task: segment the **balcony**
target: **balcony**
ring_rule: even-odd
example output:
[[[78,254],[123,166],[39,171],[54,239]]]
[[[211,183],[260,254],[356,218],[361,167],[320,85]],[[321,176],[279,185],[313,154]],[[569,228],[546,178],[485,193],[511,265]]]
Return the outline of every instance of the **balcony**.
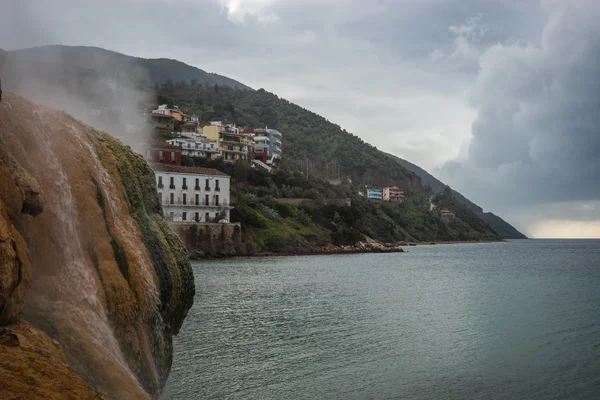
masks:
[[[232,153],[244,154],[248,152],[247,146],[243,148],[239,149],[231,149],[223,148],[222,150],[223,152]]]
[[[218,187],[215,187],[215,191],[220,191],[220,187],[216,186]]]
[[[170,184],[172,185],[169,185],[170,190],[171,189],[175,189],[175,185],[174,184]]]
[[[199,191],[201,190],[200,185],[199,187],[198,185],[194,187],[194,190]]]
[[[160,189],[163,189],[164,187],[165,186],[161,183],[158,183],[157,187]]]
[[[187,190],[188,188],[188,186],[187,185],[183,185],[182,188],[183,190]]]
[[[208,186],[207,186],[203,189],[206,191],[210,191],[210,187]]]
[[[172,202],[171,203],[170,199],[163,199],[161,206],[173,206],[196,207],[222,207],[226,208],[231,207],[230,203],[226,200],[224,200],[217,202],[214,199],[208,202],[202,201],[196,202],[195,199],[191,199],[185,202],[180,197]]]

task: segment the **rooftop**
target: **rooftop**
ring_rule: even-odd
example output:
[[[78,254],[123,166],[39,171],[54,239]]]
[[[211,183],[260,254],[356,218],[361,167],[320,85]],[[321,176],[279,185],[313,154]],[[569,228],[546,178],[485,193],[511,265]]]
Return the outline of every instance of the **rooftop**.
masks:
[[[180,147],[172,145],[168,143],[157,140],[151,140],[147,142],[148,146],[154,148],[171,149],[176,150],[174,149],[180,150]]]
[[[229,176],[224,173],[213,168],[193,167],[176,165],[166,164],[159,164],[155,163],[150,165],[154,171],[159,171],[177,173],[197,174],[210,175],[215,175],[227,177]]]
[[[152,113],[151,116],[154,117],[163,118],[172,119],[175,118],[171,115],[167,115],[159,113]]]

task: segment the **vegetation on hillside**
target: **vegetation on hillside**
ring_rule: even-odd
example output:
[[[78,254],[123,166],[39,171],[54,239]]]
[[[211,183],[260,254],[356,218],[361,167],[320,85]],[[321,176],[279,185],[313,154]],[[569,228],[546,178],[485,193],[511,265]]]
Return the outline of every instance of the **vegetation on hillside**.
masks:
[[[443,240],[497,240],[498,236],[473,214],[459,205],[442,198],[434,199],[441,206],[459,210],[458,218],[446,224],[435,210],[430,210],[430,196],[425,193],[412,192],[403,204],[369,200],[357,194],[360,188],[352,184],[336,186],[318,178],[306,178],[301,171],[283,166],[272,174],[251,167],[244,163],[231,164],[216,160],[210,161],[199,158],[185,158],[185,163],[220,169],[232,177],[231,193],[235,206],[231,213],[231,222],[241,222],[243,236],[246,241],[254,243],[263,251],[284,252],[307,251],[331,243],[338,245],[350,245],[360,241],[374,239],[386,243]],[[344,203],[350,199],[350,206]]]

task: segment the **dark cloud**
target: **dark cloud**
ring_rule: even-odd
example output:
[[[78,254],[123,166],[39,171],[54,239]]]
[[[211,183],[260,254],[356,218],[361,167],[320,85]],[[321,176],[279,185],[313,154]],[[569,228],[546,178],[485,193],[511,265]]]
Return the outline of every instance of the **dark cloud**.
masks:
[[[600,200],[597,183],[599,107],[598,0],[581,0],[377,0],[109,0],[84,2],[73,0],[4,0],[0,17],[0,48],[12,49],[51,44],[98,46],[136,56],[175,58],[211,72],[223,74],[256,88],[263,87],[318,113],[373,144],[428,169],[446,163],[437,175],[485,208],[505,215],[521,229],[545,218],[595,218],[597,207],[578,212],[579,203]],[[538,207],[546,213],[532,213],[532,206],[544,203],[561,207]]]
[[[484,52],[479,59],[480,69],[470,96],[471,103],[479,111],[472,128],[472,137],[466,159],[448,164],[441,172],[445,178],[474,199],[495,209],[534,204],[594,200],[600,199],[600,188],[598,177],[600,173],[600,47],[600,4],[594,1],[554,2],[547,4],[548,21],[543,33],[541,44],[537,46],[520,43],[495,45]]]

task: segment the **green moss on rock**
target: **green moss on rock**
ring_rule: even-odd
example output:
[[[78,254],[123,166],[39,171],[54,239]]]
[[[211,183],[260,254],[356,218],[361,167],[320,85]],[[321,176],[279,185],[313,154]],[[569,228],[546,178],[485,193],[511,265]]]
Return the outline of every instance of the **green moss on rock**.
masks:
[[[141,156],[133,152],[131,148],[120,141],[104,133],[96,132],[97,139],[109,148],[116,164],[126,196],[130,212],[140,229],[143,242],[149,253],[158,279],[161,307],[160,311],[163,321],[168,328],[169,333],[176,334],[179,330],[187,313],[193,302],[193,297],[195,292],[193,274],[186,249],[180,239],[169,227],[163,216],[156,190],[155,175],[149,166]]]

